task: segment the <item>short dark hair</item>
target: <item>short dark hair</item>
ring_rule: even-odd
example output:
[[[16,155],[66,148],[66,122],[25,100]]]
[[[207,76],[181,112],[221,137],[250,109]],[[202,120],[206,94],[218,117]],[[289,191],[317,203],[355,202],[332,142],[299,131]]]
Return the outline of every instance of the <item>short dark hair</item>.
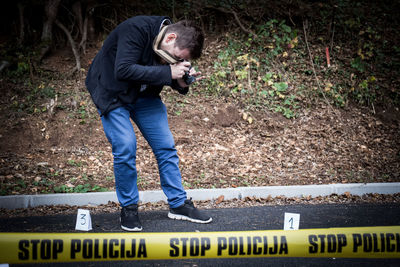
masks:
[[[191,21],[187,20],[183,20],[176,23],[169,25],[166,31],[166,34],[173,32],[177,33],[176,45],[177,45],[179,49],[188,49],[190,53],[191,59],[196,59],[200,57],[202,52],[204,41],[204,35],[201,29],[197,26]]]

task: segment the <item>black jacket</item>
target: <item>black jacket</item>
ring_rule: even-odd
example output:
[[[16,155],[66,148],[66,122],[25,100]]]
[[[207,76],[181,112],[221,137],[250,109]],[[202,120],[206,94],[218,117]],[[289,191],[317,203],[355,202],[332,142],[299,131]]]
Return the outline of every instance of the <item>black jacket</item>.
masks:
[[[157,56],[152,48],[153,41],[159,32],[161,24],[165,19],[169,20],[169,17],[157,16],[137,16],[129,19],[123,22],[112,31],[104,42],[103,46],[93,60],[88,72],[86,80],[86,85],[96,106],[102,115],[118,107],[128,104],[133,104],[141,94],[158,96],[164,85],[170,86],[183,94],[187,94],[188,88],[180,88],[176,80],[172,80],[170,66],[168,65],[160,65],[157,60]],[[142,94],[140,91],[141,87],[146,87],[146,89]]]

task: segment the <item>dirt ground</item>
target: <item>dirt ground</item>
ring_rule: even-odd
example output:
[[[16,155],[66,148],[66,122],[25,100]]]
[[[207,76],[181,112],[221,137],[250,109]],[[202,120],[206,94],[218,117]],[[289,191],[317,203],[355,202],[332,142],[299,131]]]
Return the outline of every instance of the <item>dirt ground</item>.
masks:
[[[175,138],[185,188],[218,188],[248,186],[320,184],[341,183],[400,182],[400,111],[395,108],[375,108],[375,114],[372,110],[354,105],[339,109],[321,103],[311,108],[303,108],[296,119],[287,119],[266,109],[247,110],[244,104],[231,98],[209,96],[201,94],[202,85],[193,87],[187,96],[181,96],[167,87],[161,95],[168,109],[170,127]],[[55,74],[50,84],[55,90],[59,98],[52,104],[49,99],[43,99],[40,107],[47,107],[47,111],[30,114],[16,111],[11,105],[15,101],[21,99],[18,86],[1,78],[0,137],[0,182],[2,195],[32,194],[62,192],[80,192],[106,190],[114,190],[113,166],[111,148],[104,134],[99,116],[84,86],[84,79],[68,79]],[[138,184],[140,190],[159,190],[160,186],[157,167],[154,156],[143,137],[137,132],[138,141],[137,166],[139,175]],[[62,73],[74,65],[68,52],[58,52],[45,62],[49,72]],[[86,69],[96,51],[86,54],[83,65]],[[251,124],[245,116],[254,118]]]

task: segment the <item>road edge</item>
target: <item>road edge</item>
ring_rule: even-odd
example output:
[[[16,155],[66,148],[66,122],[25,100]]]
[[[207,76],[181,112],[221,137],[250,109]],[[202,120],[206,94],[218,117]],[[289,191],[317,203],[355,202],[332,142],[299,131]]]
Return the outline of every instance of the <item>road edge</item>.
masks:
[[[353,195],[361,195],[373,193],[382,194],[391,194],[400,193],[400,183],[368,183],[364,184],[357,183],[353,184],[334,184],[312,185],[274,186],[252,187],[223,188],[215,189],[190,189],[186,190],[187,196],[195,200],[213,200],[223,195],[225,200],[235,199],[241,199],[247,197],[258,197],[265,198],[269,196],[274,197],[278,196],[295,197],[312,196],[310,197],[325,196],[336,194],[340,195],[348,192]],[[115,191],[110,192],[71,193],[65,194],[49,194],[27,195],[0,196],[0,208],[13,209],[55,205],[60,205],[81,206],[106,204],[110,201],[119,203],[115,192]],[[156,190],[152,191],[143,191],[139,193],[139,198],[142,203],[154,203],[160,201],[166,201],[166,198],[162,190]]]

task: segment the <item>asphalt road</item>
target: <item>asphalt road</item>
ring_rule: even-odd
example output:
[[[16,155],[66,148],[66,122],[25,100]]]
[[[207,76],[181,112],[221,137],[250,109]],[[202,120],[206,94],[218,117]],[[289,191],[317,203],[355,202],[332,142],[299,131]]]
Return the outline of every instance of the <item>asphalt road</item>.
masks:
[[[213,231],[239,231],[262,230],[283,230],[284,212],[300,213],[300,229],[340,227],[387,226],[400,225],[400,204],[326,204],[322,205],[302,205],[270,206],[222,209],[209,210],[214,222],[205,225],[167,219],[167,211],[151,211],[139,213],[143,226],[143,232],[189,232],[198,231],[202,232]],[[257,258],[253,259],[245,258],[243,259],[210,259],[146,261],[124,262],[76,263],[41,264],[41,266],[241,266],[245,265],[262,266],[325,266],[329,265],[342,266],[400,266],[400,259],[357,259],[325,258]],[[75,232],[76,215],[58,215],[52,216],[9,218],[0,218],[0,232]],[[109,214],[91,214],[93,227],[92,232],[124,232],[120,229],[118,212]]]

